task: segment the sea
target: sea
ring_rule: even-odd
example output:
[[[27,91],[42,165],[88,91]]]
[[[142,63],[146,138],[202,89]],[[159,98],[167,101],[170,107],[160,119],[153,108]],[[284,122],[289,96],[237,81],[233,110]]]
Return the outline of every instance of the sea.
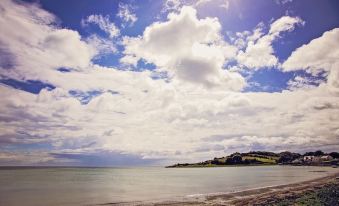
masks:
[[[257,166],[198,168],[175,168],[153,167],[105,168],[87,168],[57,167],[0,167],[0,206],[19,206],[23,205],[28,206],[50,206],[63,205],[67,206],[80,205],[99,205],[120,203],[155,202],[172,200],[173,201],[199,197],[212,194],[219,194],[293,183],[309,180],[325,176],[339,171],[336,168],[324,167],[290,166]]]

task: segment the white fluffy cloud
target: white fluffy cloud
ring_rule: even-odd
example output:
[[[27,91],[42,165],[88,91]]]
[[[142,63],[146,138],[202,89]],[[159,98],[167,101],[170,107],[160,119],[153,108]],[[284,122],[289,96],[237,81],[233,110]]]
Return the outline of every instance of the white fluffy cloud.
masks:
[[[262,36],[263,32],[262,31],[262,26],[257,27],[251,36],[245,35],[246,41],[242,38],[238,39],[238,41],[242,40],[243,42],[247,42],[246,50],[242,51],[242,50],[238,52],[237,58],[238,62],[243,65],[249,68],[259,69],[260,68],[277,66],[279,62],[278,58],[274,54],[274,50],[272,44],[279,37],[282,32],[290,31],[294,30],[295,26],[299,24],[303,24],[303,21],[297,17],[283,16],[272,23],[270,26],[269,32],[265,35]]]
[[[329,71],[331,67],[334,63],[338,62],[339,50],[339,27],[330,31],[325,32],[321,37],[314,39],[310,42],[296,49],[287,60],[283,63],[282,68],[286,71],[290,71],[303,69],[308,71],[311,73],[317,73],[321,71]]]
[[[110,21],[109,16],[105,16],[93,14],[93,15],[88,16],[87,18],[82,20],[82,24],[83,26],[87,26],[89,23],[96,24],[102,30],[108,34],[110,38],[113,38],[119,36],[120,32],[120,31],[114,23]]]
[[[97,56],[100,56],[104,54],[109,54],[116,53],[117,51],[116,45],[109,39],[103,38],[97,35],[93,34],[91,35],[85,39],[88,45],[95,49],[97,52]]]
[[[304,24],[304,23],[301,19],[297,17],[283,16],[272,23],[270,26],[269,34],[275,36],[273,37],[277,37],[279,36],[281,32],[290,31],[294,30],[295,26],[299,24]]]
[[[76,68],[80,67],[81,68],[86,66],[90,63],[91,57],[92,59],[94,53],[85,42],[81,41],[80,35],[76,32],[71,30],[63,29],[58,29],[48,34],[40,45],[38,45],[42,51],[38,51],[42,53],[48,54],[46,62],[53,62],[52,67],[56,67],[61,64],[61,66],[66,67]]]
[[[190,7],[183,7],[179,14],[170,13],[166,22],[156,22],[146,28],[142,36],[134,38],[124,37],[125,52],[124,50],[125,57],[120,60],[125,63],[131,63],[135,65],[137,60],[143,59],[147,62],[155,64],[159,70],[167,72],[170,77],[176,80],[182,80],[204,86],[208,88],[218,86],[233,90],[240,90],[245,84],[244,79],[239,74],[223,70],[224,63],[235,56],[236,48],[223,41],[220,34],[221,26],[218,20],[214,18],[197,19],[196,10]]]
[[[84,69],[91,64],[91,60],[98,52],[97,50],[85,42],[77,32],[72,30],[59,28],[55,26],[55,17],[41,9],[36,4],[16,4],[11,1],[4,0],[0,4],[2,11],[0,19],[0,25],[3,30],[0,34],[0,39],[2,50],[7,52],[6,60],[10,61],[10,64],[0,66],[7,67],[0,70],[1,74],[9,78],[18,79],[24,79],[39,80],[53,76],[58,68],[63,67],[71,68],[79,71]]]
[[[283,71],[287,71],[304,70],[311,74],[316,75],[322,72],[328,73],[327,81],[327,85],[330,90],[335,93],[339,94],[339,62],[338,58],[339,54],[339,27],[332,30],[325,32],[321,37],[314,39],[307,44],[300,47],[293,51],[289,58],[282,64]]]

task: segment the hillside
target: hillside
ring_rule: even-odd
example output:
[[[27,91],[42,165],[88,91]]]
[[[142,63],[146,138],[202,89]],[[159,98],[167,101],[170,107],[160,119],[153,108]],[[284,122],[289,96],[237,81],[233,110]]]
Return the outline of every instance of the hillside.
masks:
[[[180,163],[173,165],[167,167],[167,168],[184,167],[206,167],[229,166],[243,166],[253,165],[251,166],[260,165],[271,165],[282,164],[305,165],[337,165],[338,161],[338,152],[333,152],[329,154],[326,154],[321,151],[312,152],[308,152],[303,155],[297,153],[287,152],[289,151],[278,153],[262,151],[252,151],[247,153],[234,153],[228,156],[217,158],[216,156],[214,159],[196,163]],[[331,160],[323,160],[320,158],[324,156],[330,156]],[[310,160],[304,160],[305,156],[312,157],[317,157]]]

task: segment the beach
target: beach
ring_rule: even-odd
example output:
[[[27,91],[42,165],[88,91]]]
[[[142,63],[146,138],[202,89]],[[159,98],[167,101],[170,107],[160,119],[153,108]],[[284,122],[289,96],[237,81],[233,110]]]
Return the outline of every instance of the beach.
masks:
[[[165,202],[149,204],[144,205],[152,205],[156,206],[165,205],[169,205],[173,206],[180,205],[234,205],[238,206],[245,205],[295,205],[319,205],[319,203],[326,203],[321,205],[339,205],[339,172],[324,177],[315,179],[298,183],[275,186],[262,188],[254,189],[231,193],[215,195],[208,195],[204,197],[198,197],[194,200],[178,202]],[[320,194],[321,195],[320,199],[316,196]],[[322,171],[314,171],[318,173]]]
[[[269,202],[278,202],[291,196],[295,196],[309,189],[320,187],[334,181],[339,172],[338,168],[305,166],[277,166],[235,167],[189,168],[140,167],[128,168],[82,168],[28,167],[22,168],[4,167],[0,169],[0,205],[13,206],[21,205],[30,206],[71,206],[118,205],[126,206],[145,205],[155,206],[160,205],[228,205],[265,204]]]

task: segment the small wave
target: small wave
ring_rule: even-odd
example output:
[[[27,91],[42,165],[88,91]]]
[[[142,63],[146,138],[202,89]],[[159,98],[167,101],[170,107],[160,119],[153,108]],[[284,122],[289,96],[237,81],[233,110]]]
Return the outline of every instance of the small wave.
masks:
[[[203,197],[207,195],[205,194],[189,194],[191,195],[187,195],[184,197],[190,198]]]

